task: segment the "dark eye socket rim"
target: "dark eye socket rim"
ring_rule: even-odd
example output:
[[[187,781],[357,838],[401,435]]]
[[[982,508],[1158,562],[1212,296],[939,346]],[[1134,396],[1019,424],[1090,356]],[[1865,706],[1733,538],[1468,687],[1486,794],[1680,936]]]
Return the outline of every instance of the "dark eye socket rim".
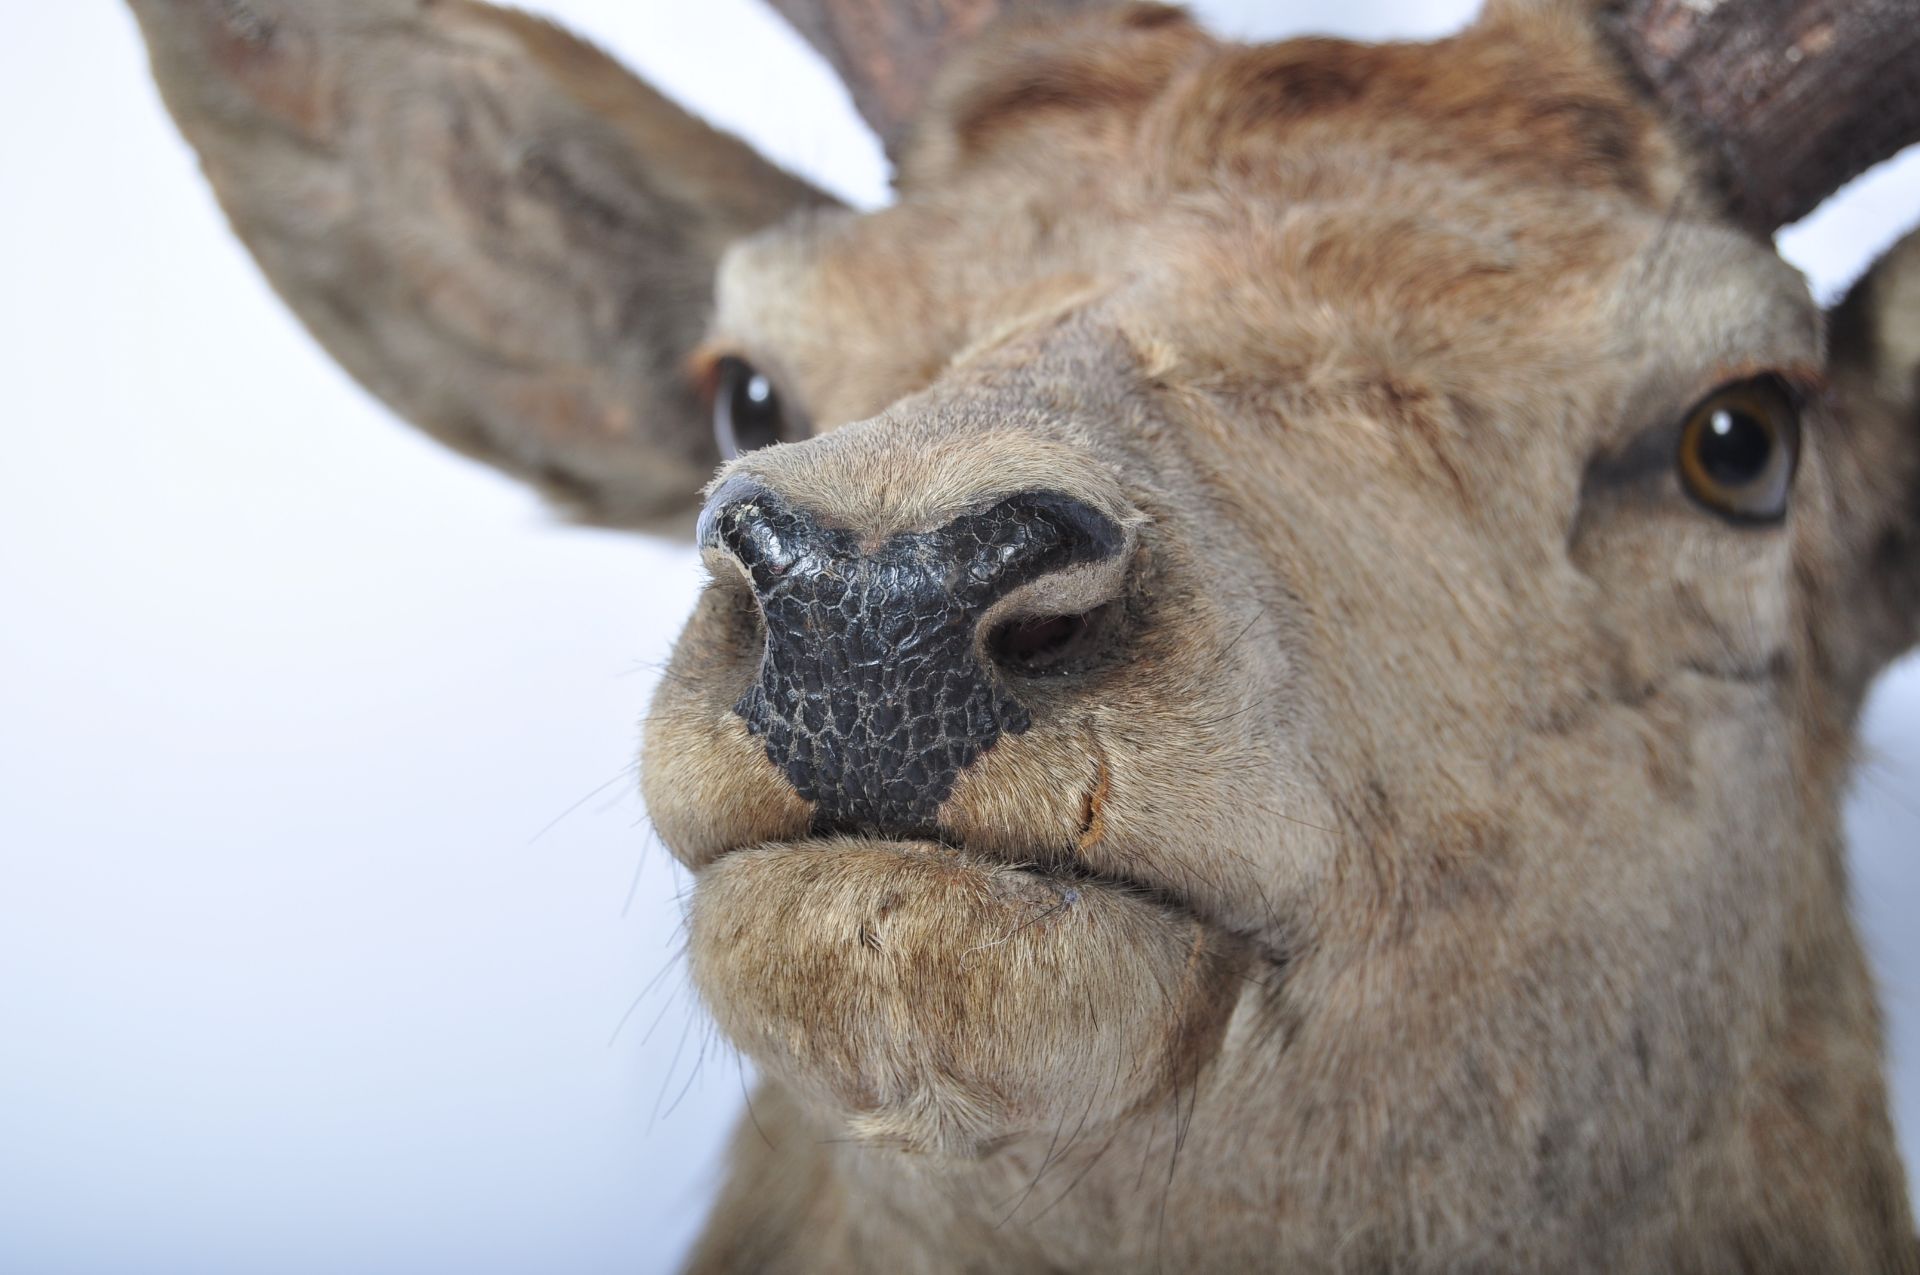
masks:
[[[715,360],[711,377],[711,414],[714,439],[723,460],[728,460],[779,442],[790,441],[796,436],[797,422],[778,380],[763,367],[742,356],[729,354]],[[773,437],[743,448],[733,411],[736,398],[748,381],[755,376],[765,379],[770,389],[769,405],[774,418]]]
[[[1801,416],[1805,396],[1787,379],[1773,372],[1724,383],[1698,401],[1683,417],[1675,454],[1675,466],[1682,488],[1695,503],[1724,520],[1745,525],[1778,525],[1787,515],[1801,451]],[[1752,483],[1733,488],[1715,481],[1694,451],[1714,413],[1731,408],[1763,425],[1773,445],[1768,464]]]

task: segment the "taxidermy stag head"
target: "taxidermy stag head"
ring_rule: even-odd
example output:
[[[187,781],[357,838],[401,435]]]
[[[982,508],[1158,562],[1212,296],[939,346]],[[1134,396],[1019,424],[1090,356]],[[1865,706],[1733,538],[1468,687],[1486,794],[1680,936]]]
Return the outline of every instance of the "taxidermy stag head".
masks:
[[[1148,4],[791,0],[777,4],[841,71],[896,161],[897,201],[859,216],[697,122],[586,45],[534,17],[463,0],[134,0],[165,93],[242,238],[325,346],[407,418],[601,524],[693,527],[711,576],[647,719],[643,790],[660,834],[693,875],[691,971],[718,1024],[764,1075],[698,1271],[1917,1271],[1920,1257],[1886,1107],[1874,997],[1848,910],[1838,811],[1863,692],[1920,625],[1920,239],[1898,248],[1826,315],[1768,237],[1920,130],[1920,21],[1910,0],[1499,0],[1465,33],[1427,45],[1222,43],[1176,9]]]

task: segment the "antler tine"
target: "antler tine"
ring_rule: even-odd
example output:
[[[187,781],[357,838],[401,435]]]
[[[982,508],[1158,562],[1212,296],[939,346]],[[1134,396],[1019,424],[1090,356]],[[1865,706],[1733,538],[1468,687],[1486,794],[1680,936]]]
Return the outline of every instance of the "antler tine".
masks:
[[[1920,5],[1914,0],[1611,0],[1613,29],[1631,63],[1720,167],[1730,193],[1730,212],[1763,233],[1798,219],[1851,178],[1920,137]]]
[[[920,107],[930,81],[947,55],[1001,15],[1063,13],[1101,6],[1114,0],[768,0],[830,62],[849,89],[856,106],[892,154]]]

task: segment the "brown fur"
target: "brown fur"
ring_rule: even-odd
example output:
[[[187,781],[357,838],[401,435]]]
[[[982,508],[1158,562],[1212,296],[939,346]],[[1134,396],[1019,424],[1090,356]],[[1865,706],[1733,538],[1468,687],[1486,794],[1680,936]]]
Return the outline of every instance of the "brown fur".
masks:
[[[1036,486],[1066,491],[1116,519],[1132,539],[1111,570],[1022,605],[1113,597],[1109,659],[1026,691],[1034,726],[981,755],[938,811],[943,845],[812,839],[809,811],[732,712],[760,657],[756,615],[735,570],[720,559],[647,722],[645,794],[662,837],[696,873],[689,946],[695,979],[722,1028],[765,1072],[697,1271],[1920,1271],[1886,1106],[1874,996],[1848,912],[1838,809],[1865,687],[1920,630],[1920,241],[1893,253],[1827,323],[1771,249],[1719,220],[1698,169],[1573,5],[1514,3],[1435,45],[1223,45],[1160,5],[1002,31],[947,71],[902,160],[899,203],[867,216],[805,209],[728,250],[693,371],[730,352],[766,368],[816,435],[730,465],[830,523],[878,540]],[[1787,520],[1735,527],[1688,499],[1669,466],[1637,464],[1713,386],[1769,369],[1805,394],[1804,449]],[[680,172],[695,162],[664,144],[649,162]]]

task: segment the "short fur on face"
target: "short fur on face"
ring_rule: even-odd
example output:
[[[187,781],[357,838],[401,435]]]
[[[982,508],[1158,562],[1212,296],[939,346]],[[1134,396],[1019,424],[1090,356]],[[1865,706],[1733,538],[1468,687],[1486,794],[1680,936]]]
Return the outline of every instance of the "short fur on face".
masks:
[[[879,537],[1033,485],[1092,494],[1141,524],[1125,657],[1043,703],[1033,730],[983,755],[940,812],[943,839],[992,861],[1086,874],[1081,904],[1038,898],[1005,940],[1022,945],[1076,924],[1087,899],[1228,935],[1245,963],[1205,1065],[1155,1100],[1151,1049],[1084,1058],[1051,1044],[1061,980],[1116,1024],[1153,1011],[1177,1034],[1208,1003],[1155,970],[1153,947],[1014,973],[979,957],[978,921],[911,895],[891,912],[811,884],[847,870],[846,850],[806,841],[798,815],[761,823],[721,785],[712,727],[755,653],[752,629],[721,636],[710,613],[740,606],[723,580],[701,608],[650,719],[647,794],[664,837],[697,865],[742,845],[786,842],[748,897],[723,856],[696,892],[691,939],[696,978],[723,1025],[785,1094],[772,1147],[742,1135],[738,1176],[698,1266],[831,1269],[844,1260],[934,1270],[953,1252],[984,1269],[1727,1269],[1910,1269],[1913,1231],[1883,1106],[1874,1007],[1846,912],[1834,809],[1863,668],[1833,662],[1857,619],[1818,600],[1846,568],[1833,529],[1849,479],[1848,403],[1831,387],[1821,314],[1771,251],[1715,221],[1678,151],[1577,24],[1551,14],[1498,18],[1438,46],[1219,45],[1159,9],[991,46],[947,80],[909,155],[897,207],[782,228],[729,255],[712,344],[773,367],[820,435],[733,466],[841,524]],[[1613,462],[1671,441],[1690,407],[1720,385],[1766,369],[1804,388],[1806,445],[1785,524],[1736,527],[1688,499],[1669,464],[1646,472]],[[736,742],[727,764],[741,795],[774,782]],[[937,1062],[989,1050],[1019,1086]]]
[[[741,711],[769,647],[754,585],[723,545],[646,722],[645,798],[663,839],[694,874],[688,953],[715,1020],[764,1073],[697,1271],[1920,1271],[1905,1180],[1888,1123],[1875,999],[1848,912],[1838,809],[1865,687],[1920,634],[1920,237],[1907,240],[1828,316],[1769,247],[1730,225],[1693,155],[1613,58],[1584,3],[1507,0],[1464,34],[1429,45],[1226,44],[1165,5],[1125,4],[991,32],[944,71],[900,156],[897,203],[856,216],[727,142],[552,27],[468,0],[135,0],[164,90],[241,232],[295,308],[369,386],[455,445],[548,486],[582,516],[624,526],[684,512],[684,491],[716,458],[698,402],[736,357],[777,386],[794,438],[731,461],[710,492],[767,491],[846,547],[902,543],[1029,492],[1057,494],[1112,527],[1123,552],[1008,595],[1009,615],[1102,611],[1079,663],[1016,687],[1029,723],[968,757],[916,839],[824,826]],[[1697,404],[1760,377],[1793,407],[1801,439],[1785,516],[1740,522],[1690,496],[1674,460]]]

